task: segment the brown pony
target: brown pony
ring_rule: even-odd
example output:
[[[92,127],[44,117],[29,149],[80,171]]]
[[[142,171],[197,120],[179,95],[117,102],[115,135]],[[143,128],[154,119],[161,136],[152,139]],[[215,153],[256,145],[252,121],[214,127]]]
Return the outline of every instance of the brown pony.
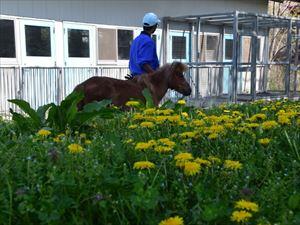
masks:
[[[78,105],[78,109],[82,110],[85,104],[95,101],[100,101],[104,99],[111,99],[113,105],[124,107],[126,102],[132,99],[138,99],[146,102],[142,92],[145,88],[148,88],[152,96],[154,104],[157,106],[166,93],[169,88],[187,96],[191,94],[191,87],[185,79],[183,74],[187,69],[186,65],[179,62],[173,62],[175,63],[165,65],[158,70],[152,73],[134,77],[132,80],[122,80],[106,77],[92,77],[83,82],[75,87],[74,91],[83,91],[85,97],[83,99]]]

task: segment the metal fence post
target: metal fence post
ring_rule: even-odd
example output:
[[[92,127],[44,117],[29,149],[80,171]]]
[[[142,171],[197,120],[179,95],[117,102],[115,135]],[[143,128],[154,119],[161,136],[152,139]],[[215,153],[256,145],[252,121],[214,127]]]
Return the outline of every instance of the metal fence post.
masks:
[[[232,65],[231,82],[230,99],[233,102],[237,102],[237,87],[238,63],[238,48],[239,44],[238,35],[238,20],[239,12],[237,11],[236,10],[234,14],[233,33],[233,54]]]
[[[251,99],[254,100],[256,99],[256,68],[257,64],[256,61],[257,49],[257,45],[258,25],[258,18],[256,15],[254,22],[253,21],[254,28],[253,37],[252,35],[251,42],[252,47],[251,56]]]
[[[286,93],[287,97],[290,97],[290,79],[291,61],[291,57],[292,51],[291,47],[292,35],[291,33],[292,29],[292,20],[290,19],[289,18],[288,23],[287,46],[287,59],[288,63],[286,68],[285,77],[285,95]]]

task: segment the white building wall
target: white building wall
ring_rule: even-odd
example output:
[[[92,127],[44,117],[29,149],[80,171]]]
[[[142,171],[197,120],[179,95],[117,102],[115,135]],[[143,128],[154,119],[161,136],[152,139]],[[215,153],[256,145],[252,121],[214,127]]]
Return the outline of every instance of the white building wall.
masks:
[[[145,13],[151,11],[157,13],[159,17],[168,16],[197,15],[211,13],[238,11],[242,11],[260,13],[267,13],[268,0],[0,0],[0,14],[18,16],[38,18],[49,19],[63,21],[73,21],[111,25],[132,26],[140,26],[141,19]]]

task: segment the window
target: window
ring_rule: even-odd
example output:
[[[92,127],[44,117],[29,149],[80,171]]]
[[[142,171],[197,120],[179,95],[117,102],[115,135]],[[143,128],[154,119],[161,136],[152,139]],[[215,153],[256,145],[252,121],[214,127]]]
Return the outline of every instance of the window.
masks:
[[[119,30],[117,31],[118,39],[118,59],[121,60],[128,60],[129,58],[130,50],[130,46],[133,39],[133,31],[131,30]]]
[[[50,27],[38,26],[29,25],[25,25],[25,29],[26,47],[26,55],[29,56],[46,56],[50,57],[51,55]]]
[[[96,42],[95,31],[95,27],[91,25],[81,24],[69,22],[63,22],[64,38],[64,62],[65,66],[85,67],[94,66],[96,65],[96,53],[95,46]]]
[[[14,27],[14,21],[12,20],[1,19],[0,22],[0,57],[7,58],[16,58],[15,36]]]
[[[108,28],[104,27],[106,28],[99,28],[97,29],[98,33],[98,63],[102,63],[107,64],[114,63],[128,64],[128,61],[130,57],[130,48],[134,35],[134,31],[132,30],[124,29]]]
[[[225,60],[232,60],[233,56],[233,40],[229,39],[226,39],[225,42]]]
[[[242,39],[242,49],[241,47],[242,53],[242,62],[249,63],[251,62],[251,52],[252,48],[251,46],[252,42],[251,42],[253,37],[249,36],[243,36]],[[261,38],[257,38],[256,55],[256,60],[257,62],[261,61],[262,50],[261,47]]]
[[[219,44],[219,37],[216,35],[206,35],[206,46],[205,57],[205,61],[217,61]]]
[[[107,60],[116,61],[117,57],[117,53],[116,38],[117,40],[116,34],[116,30],[114,29],[98,28],[98,60]]]
[[[22,60],[22,64],[26,66],[55,66],[56,59],[55,50],[55,37],[54,30],[55,24],[53,21],[35,20],[22,19],[20,22],[20,31],[21,29],[20,37],[21,47],[20,45]]]
[[[249,36],[244,36],[242,37],[241,50],[241,62],[246,63],[252,62],[251,61],[251,47],[250,49],[251,43],[251,37]]]
[[[89,30],[73,29],[68,29],[68,56],[71,57],[79,57],[88,58],[90,57],[89,40]]]
[[[186,37],[184,36],[172,36],[172,59],[186,59]]]
[[[170,31],[168,39],[170,44],[168,44],[167,60],[168,62],[177,61],[175,60],[185,62],[189,61],[189,50],[188,52],[189,46],[189,37],[190,33],[189,32],[177,30],[178,31],[172,30],[174,31]]]

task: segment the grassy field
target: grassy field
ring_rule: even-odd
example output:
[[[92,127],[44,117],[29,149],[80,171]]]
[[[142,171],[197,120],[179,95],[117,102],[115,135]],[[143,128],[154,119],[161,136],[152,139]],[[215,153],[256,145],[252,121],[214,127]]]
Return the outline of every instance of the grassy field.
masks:
[[[169,104],[161,108],[143,108],[136,102],[128,102],[135,109],[128,112],[111,111],[110,118],[96,117],[87,121],[84,125],[77,126],[67,123],[37,123],[30,127],[30,121],[24,124],[24,118],[19,120],[15,117],[16,122],[0,121],[0,224],[107,224],[191,225],[201,224],[220,225],[244,224],[255,225],[300,225],[300,102],[284,100],[268,102],[259,101],[242,105],[224,105],[206,110],[189,107],[182,100],[175,104]]]

